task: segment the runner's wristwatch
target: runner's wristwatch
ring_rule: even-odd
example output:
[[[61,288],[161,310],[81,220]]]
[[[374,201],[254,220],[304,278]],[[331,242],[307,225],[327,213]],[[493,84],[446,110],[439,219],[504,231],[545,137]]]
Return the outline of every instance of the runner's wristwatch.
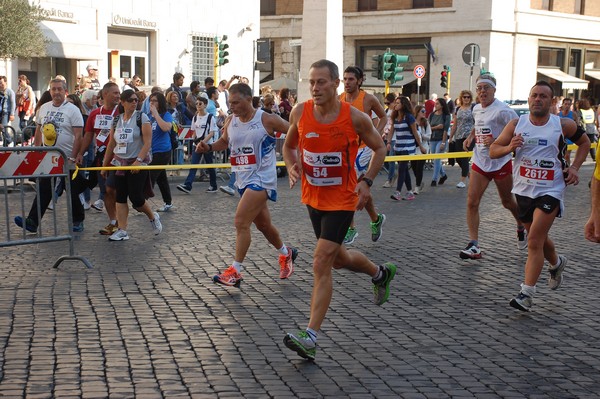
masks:
[[[364,181],[369,187],[372,187],[373,183],[373,180],[370,179],[366,177],[362,177],[360,180],[360,181]]]

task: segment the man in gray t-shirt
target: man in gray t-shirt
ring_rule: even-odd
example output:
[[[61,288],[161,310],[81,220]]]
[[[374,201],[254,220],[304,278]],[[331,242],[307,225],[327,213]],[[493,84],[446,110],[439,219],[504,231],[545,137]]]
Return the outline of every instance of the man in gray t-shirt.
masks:
[[[81,112],[75,105],[66,100],[66,82],[60,79],[53,79],[50,84],[50,92],[53,100],[40,107],[38,123],[35,134],[34,145],[39,146],[44,145],[58,148],[65,152],[69,163],[82,164],[82,156],[78,154],[82,139],[83,119]],[[29,214],[24,220],[22,216],[16,216],[14,220],[17,225],[25,228],[30,232],[36,232],[43,216],[54,196],[53,179],[49,177],[38,179],[38,194],[32,204]],[[79,172],[74,180],[71,180],[71,196],[73,227],[73,231],[78,232],[83,231],[83,222],[85,215],[83,206],[78,195],[83,192],[87,186],[87,181],[83,176],[82,172]],[[64,190],[66,182],[63,176],[60,186]],[[38,201],[41,212],[38,214]]]

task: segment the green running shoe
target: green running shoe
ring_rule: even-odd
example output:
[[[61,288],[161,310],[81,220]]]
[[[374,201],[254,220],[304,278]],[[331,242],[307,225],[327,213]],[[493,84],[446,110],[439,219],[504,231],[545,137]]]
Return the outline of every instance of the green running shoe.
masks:
[[[355,228],[350,227],[347,232],[344,239],[343,244],[348,245],[352,244],[358,236],[358,233]]]
[[[374,301],[376,305],[381,305],[388,301],[389,294],[389,290],[390,284],[396,274],[397,268],[393,263],[387,262],[382,266],[383,268],[384,276],[378,281],[373,281],[373,285]]]
[[[311,339],[307,332],[302,330],[295,334],[289,333],[284,337],[283,341],[286,346],[290,349],[294,351],[303,358],[311,360],[315,359],[316,350],[316,346],[315,342]]]
[[[373,242],[377,242],[380,238],[382,234],[382,228],[386,220],[386,216],[383,214],[378,214],[378,218],[376,222],[371,222],[370,225],[372,233],[372,240]]]

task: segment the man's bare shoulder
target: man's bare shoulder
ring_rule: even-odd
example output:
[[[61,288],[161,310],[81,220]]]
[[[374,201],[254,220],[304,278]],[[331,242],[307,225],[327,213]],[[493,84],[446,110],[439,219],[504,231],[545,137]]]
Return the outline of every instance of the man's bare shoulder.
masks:
[[[366,123],[372,124],[371,119],[367,113],[363,112],[356,108],[351,106],[350,109],[350,114],[354,125],[357,126],[357,124]]]
[[[302,114],[303,113],[306,102],[302,102],[294,106],[291,111],[290,115],[290,119],[291,119],[293,115],[294,119],[294,120],[298,120]]]
[[[369,114],[373,111],[379,114],[385,113],[383,106],[375,95],[368,93],[365,92],[364,104],[368,105],[367,106],[365,110],[365,112]],[[381,116],[383,115],[379,115],[377,116]]]

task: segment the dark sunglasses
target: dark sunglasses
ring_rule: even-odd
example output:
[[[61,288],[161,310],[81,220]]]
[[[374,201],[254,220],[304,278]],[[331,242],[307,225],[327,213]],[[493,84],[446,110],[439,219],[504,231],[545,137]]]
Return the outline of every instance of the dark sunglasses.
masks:
[[[471,96],[462,96],[462,98],[469,98],[470,100]]]
[[[126,102],[131,103],[135,102],[139,102],[139,99],[137,98],[128,98],[126,101]]]
[[[390,105],[390,102],[384,102],[384,105]]]
[[[426,111],[427,110],[423,109],[419,112],[424,113],[426,113]]]

